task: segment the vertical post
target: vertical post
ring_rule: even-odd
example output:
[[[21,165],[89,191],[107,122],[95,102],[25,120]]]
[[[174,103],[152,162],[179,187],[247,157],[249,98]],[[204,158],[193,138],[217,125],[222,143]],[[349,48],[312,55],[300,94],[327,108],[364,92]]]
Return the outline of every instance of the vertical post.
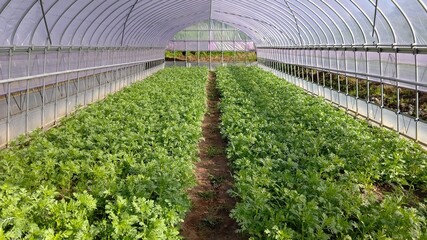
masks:
[[[367,108],[366,106],[367,117],[366,115],[368,122],[370,119],[370,114],[369,110],[370,100],[370,81],[369,77],[366,77],[367,83],[367,97],[366,102]],[[365,55],[365,67],[367,73],[368,71],[368,52],[366,48]]]
[[[359,106],[358,102],[359,98],[359,81],[358,76],[357,74],[355,75],[356,79],[356,116],[360,115],[359,114],[359,109],[358,105]],[[358,65],[357,63],[357,59],[356,50],[353,48],[354,67],[355,71],[357,73]]]
[[[79,48],[78,55],[78,64],[77,68],[80,70],[77,72],[77,79],[76,100],[76,106],[78,106],[78,101],[80,90],[80,76],[81,60],[81,48]]]
[[[338,99],[338,104],[341,108],[342,104],[341,106],[341,100],[340,96],[341,92],[341,84],[340,79],[341,81],[340,73],[337,72],[336,74],[337,76],[337,87],[338,97],[337,101]],[[335,53],[336,64],[336,68],[339,69],[339,64],[340,64],[338,52],[338,49],[334,49]]]
[[[98,90],[97,96],[97,100],[99,100],[100,99],[100,95],[101,85],[100,79],[98,79],[99,74],[96,74],[96,73],[95,69],[93,72],[95,83],[94,85],[97,84]],[[94,66],[95,67],[99,61],[99,60],[103,60],[102,59],[98,59],[98,53],[99,55],[98,48],[97,46],[95,49]],[[95,86],[93,88],[95,91]]]
[[[200,29],[200,24],[198,24],[197,27],[197,66],[200,66],[200,31],[199,27]]]
[[[6,141],[7,145],[8,145],[11,139],[10,135],[11,119],[11,84],[9,81],[7,84],[7,100],[8,98],[7,105],[7,117]],[[8,79],[10,79],[12,74],[11,75],[12,61],[13,51],[11,47],[9,50],[8,75]]]
[[[42,88],[42,99],[41,116],[41,124],[42,130],[45,126],[45,111],[46,93],[46,79],[47,78],[43,77]],[[45,47],[44,50],[43,71],[43,75],[44,74],[46,73],[47,55],[47,47]]]
[[[330,99],[333,104],[333,94],[332,94],[334,90],[333,85],[333,75],[331,69],[330,71],[332,64],[332,60],[330,56],[331,55],[330,52],[332,50],[328,49],[328,53],[329,67],[328,66],[329,70],[328,73],[329,71],[330,85]]]
[[[175,41],[171,42],[173,43],[173,56],[174,66],[176,66],[176,52]]]
[[[415,140],[418,141],[419,139],[418,122],[419,124],[419,87],[420,86],[416,85],[416,109],[415,128]],[[417,84],[419,81],[420,75],[419,77],[418,62],[418,55],[416,50],[414,51],[415,65],[415,73],[416,78],[415,80]]]
[[[186,68],[188,65],[188,55],[187,44],[187,40],[184,40],[185,46],[185,56]]]
[[[67,72],[66,77],[67,82],[66,91],[66,116],[70,115],[69,114],[69,98],[70,92],[69,94],[70,88],[70,82],[69,75]],[[71,46],[68,51],[68,59],[67,70],[70,70],[70,60],[71,50],[72,52]]]
[[[381,125],[380,123],[381,127],[384,125],[384,116],[383,111],[385,106],[384,103],[384,87],[383,78],[380,79],[381,85]],[[383,74],[382,65],[382,60],[381,51],[382,50],[378,49],[379,59],[380,76],[384,75]]]
[[[401,113],[400,104],[400,85],[398,81],[397,84],[397,119],[397,130],[399,134],[401,133],[400,128],[400,117]],[[397,50],[396,48],[395,55],[395,66],[396,76],[397,80],[399,78],[398,65],[398,57]]]
[[[55,85],[54,94],[55,98],[54,107],[54,125],[58,124],[57,123],[58,113],[58,90],[59,86],[58,79],[58,75],[55,75]],[[56,72],[60,71],[59,70],[60,58],[60,54],[61,48],[58,48],[57,52],[56,67]]]
[[[221,26],[221,65],[224,66],[224,24],[222,21]]]
[[[25,118],[25,135],[28,135],[29,131],[29,106],[30,88],[30,81],[28,78],[26,81],[26,99]],[[30,76],[31,62],[31,48],[28,48],[28,52],[27,67],[27,76]]]
[[[212,40],[211,36],[212,30],[212,20],[213,19],[209,18],[209,27],[208,25],[209,29],[208,31],[209,37],[209,41],[208,45],[209,51],[209,70],[212,70],[212,53],[211,44]]]
[[[346,49],[344,49],[344,65],[345,73],[344,73],[346,88],[346,111],[350,110],[349,109],[348,98],[349,100],[349,84],[347,72],[348,71],[347,64],[347,58]]]
[[[232,33],[233,31],[233,64],[236,64],[236,38],[237,32],[236,34],[236,29],[233,29]]]
[[[247,36],[245,34],[244,38],[245,36],[244,47],[245,45],[244,50],[244,58],[245,66],[249,65],[248,64],[248,48],[247,44],[248,44],[247,40]]]

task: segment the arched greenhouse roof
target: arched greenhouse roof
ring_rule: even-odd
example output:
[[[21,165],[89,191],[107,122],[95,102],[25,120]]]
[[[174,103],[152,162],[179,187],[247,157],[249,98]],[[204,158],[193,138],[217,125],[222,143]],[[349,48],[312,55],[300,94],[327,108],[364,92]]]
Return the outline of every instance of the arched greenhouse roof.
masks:
[[[182,29],[208,19],[218,20],[239,29],[247,34],[259,46],[307,46],[326,45],[330,46],[353,45],[383,45],[406,46],[427,45],[427,0],[272,0],[159,0],[153,1],[129,0],[0,0],[0,46],[52,45],[57,46],[138,46],[165,47],[173,36]]]

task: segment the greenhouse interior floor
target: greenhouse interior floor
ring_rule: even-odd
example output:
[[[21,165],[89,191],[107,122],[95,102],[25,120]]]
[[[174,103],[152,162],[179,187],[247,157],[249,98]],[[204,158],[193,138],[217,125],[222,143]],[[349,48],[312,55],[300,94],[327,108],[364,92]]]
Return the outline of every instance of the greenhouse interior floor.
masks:
[[[247,239],[236,232],[239,228],[235,220],[230,218],[230,212],[235,206],[236,200],[227,193],[233,186],[233,178],[229,163],[225,153],[227,144],[221,135],[219,126],[220,122],[220,112],[218,108],[219,100],[219,93],[216,87],[216,76],[214,72],[210,72],[209,80],[207,88],[208,111],[205,116],[202,126],[203,132],[203,139],[199,145],[199,154],[200,160],[196,165],[197,186],[190,190],[189,194],[192,201],[193,206],[191,210],[187,215],[183,225],[182,234],[187,240],[205,239],[230,240]]]

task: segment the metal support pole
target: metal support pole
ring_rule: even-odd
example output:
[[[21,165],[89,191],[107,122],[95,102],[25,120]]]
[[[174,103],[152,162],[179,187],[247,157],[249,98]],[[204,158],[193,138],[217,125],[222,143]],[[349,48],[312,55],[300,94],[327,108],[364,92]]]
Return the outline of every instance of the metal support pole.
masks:
[[[26,80],[26,99],[25,118],[25,135],[28,135],[29,131],[29,106],[30,88],[30,80]],[[30,76],[31,62],[31,48],[29,48],[28,51],[27,71],[27,76]]]
[[[67,82],[66,91],[66,116],[70,115],[69,114],[69,98],[70,92],[69,94],[70,88],[70,82],[69,75],[67,72],[66,77]],[[70,60],[71,50],[72,52],[71,48],[69,48],[68,55],[68,59],[67,70],[70,70]]]
[[[356,116],[360,115],[359,114],[359,106],[358,102],[359,98],[359,80],[357,75],[355,76],[356,80]],[[355,71],[356,73],[358,68],[356,52],[353,48],[353,52],[354,66]]]
[[[7,112],[6,135],[6,139],[7,147],[11,139],[10,133],[11,123],[11,84],[9,81],[7,84]],[[11,72],[12,66],[12,59],[13,53],[12,49],[9,49],[8,76],[9,80],[12,76]]]
[[[381,124],[380,122],[381,128],[384,124],[384,114],[383,112],[385,107],[384,102],[384,87],[383,78],[380,78],[381,88]],[[382,65],[382,59],[381,52],[380,50],[378,51],[379,57],[379,64],[380,76],[384,75],[383,74]]]
[[[419,119],[419,86],[416,86],[416,109],[415,128],[415,140],[418,141],[419,141],[419,133],[418,129]],[[416,51],[414,51],[415,65],[415,74],[416,78],[415,80],[418,84],[419,80],[420,76],[419,77],[418,62],[418,56]]]
[[[401,113],[400,104],[400,91],[401,91],[399,82],[397,82],[397,113],[396,111],[397,117],[397,130],[399,134],[401,133],[400,128],[400,117]],[[396,49],[395,56],[395,64],[396,78],[399,78],[398,65],[398,56],[397,51]]]
[[[55,80],[55,84],[54,95],[55,99],[54,106],[54,125],[56,125],[58,117],[58,90],[59,86],[58,79],[58,75],[56,75]],[[57,51],[56,68],[56,72],[60,71],[59,70],[60,58],[59,60],[60,54],[61,49],[59,48]]]
[[[79,100],[78,102],[80,90],[80,72],[77,72],[77,82],[76,99],[76,106],[80,105],[79,104]],[[77,68],[80,69],[81,67],[81,50],[83,49],[79,48],[78,55],[78,64]]]
[[[221,26],[221,65],[224,66],[224,24],[222,21]]]
[[[370,119],[370,114],[369,110],[370,100],[370,82],[369,77],[366,77],[367,83],[367,94],[366,105],[367,105],[366,109],[367,117],[366,115],[368,122]],[[369,52],[365,51],[365,68],[368,73],[368,53]]]
[[[46,93],[46,79],[47,78],[43,77],[42,88],[42,99],[41,116],[41,128],[43,129],[45,126],[45,111]],[[47,47],[44,48],[44,53],[43,70],[43,74],[47,73],[46,72],[47,56]]]

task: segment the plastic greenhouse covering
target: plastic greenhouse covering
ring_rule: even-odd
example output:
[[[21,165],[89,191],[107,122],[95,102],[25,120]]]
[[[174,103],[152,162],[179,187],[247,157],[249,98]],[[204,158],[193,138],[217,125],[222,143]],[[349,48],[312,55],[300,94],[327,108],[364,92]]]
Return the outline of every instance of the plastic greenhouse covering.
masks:
[[[427,92],[427,0],[242,0],[238,1],[224,0],[59,0],[0,0],[0,145],[4,145],[18,135],[55,122],[62,116],[67,115],[75,106],[85,105],[121,88],[139,77],[148,75],[164,67],[164,54],[171,41],[177,41],[176,49],[182,49],[180,31],[189,32],[207,28],[212,19],[211,31],[229,31],[226,39],[241,43],[239,50],[256,48],[259,64],[270,68],[275,64],[281,63],[321,71],[331,72],[412,89],[418,92]],[[212,32],[206,36],[196,37],[197,46],[186,47],[201,50],[214,50],[220,48],[236,49],[236,45],[216,44],[217,36]],[[424,132],[417,116],[409,120],[416,130],[403,130],[420,141],[419,132]],[[402,125],[397,110],[396,123],[388,127],[401,131]],[[72,96],[76,96],[75,102],[71,101]],[[117,88],[110,86],[118,82]],[[190,29],[193,25],[200,29]]]
[[[205,21],[189,27],[177,33],[170,42],[167,49],[174,51],[254,51],[255,47],[253,41],[243,32],[233,27],[218,21],[213,20],[211,21]]]

